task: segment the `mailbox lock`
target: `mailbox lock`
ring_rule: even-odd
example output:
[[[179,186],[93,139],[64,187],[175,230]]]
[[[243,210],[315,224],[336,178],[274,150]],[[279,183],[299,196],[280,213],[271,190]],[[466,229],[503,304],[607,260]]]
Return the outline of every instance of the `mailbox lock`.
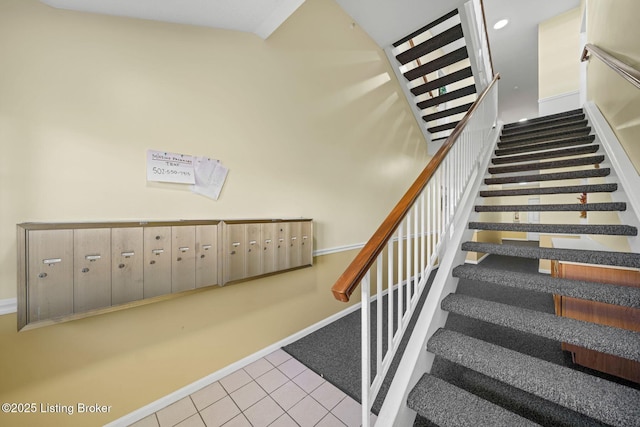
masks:
[[[162,238],[160,237],[162,236],[159,235],[155,236],[156,241],[157,240],[160,240]]]
[[[182,257],[177,257],[177,261],[181,261],[182,259]]]
[[[155,260],[151,260],[150,263],[150,264],[154,264],[157,262]]]
[[[205,256],[203,253],[201,256],[201,259],[204,259],[205,257]]]
[[[41,273],[37,276],[40,278],[44,278],[47,277],[47,273]]]
[[[236,253],[235,249],[234,251],[231,251],[230,254],[232,255],[236,254]]]
[[[89,272],[89,268],[86,268],[86,267],[81,270],[84,274],[85,273]]]
[[[120,263],[118,267],[121,269],[125,267],[125,264]]]

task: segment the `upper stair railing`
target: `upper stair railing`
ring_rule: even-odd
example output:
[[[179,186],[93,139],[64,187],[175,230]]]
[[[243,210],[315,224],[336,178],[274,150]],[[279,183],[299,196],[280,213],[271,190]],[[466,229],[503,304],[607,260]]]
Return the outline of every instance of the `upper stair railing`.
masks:
[[[598,58],[620,75],[636,87],[640,89],[640,71],[629,65],[602,49],[592,44],[585,44],[581,58],[582,62],[588,60],[590,55],[591,54]]]
[[[423,171],[333,286],[332,291],[336,299],[347,302],[359,285],[361,290],[362,374],[362,422],[364,427],[369,425],[369,414],[416,307],[430,275],[446,247],[454,227],[453,220],[456,209],[469,183],[477,177],[479,160],[497,137],[497,81],[500,76],[496,74]],[[372,318],[371,296],[374,292],[376,300],[376,317]],[[370,344],[375,340],[375,348]]]

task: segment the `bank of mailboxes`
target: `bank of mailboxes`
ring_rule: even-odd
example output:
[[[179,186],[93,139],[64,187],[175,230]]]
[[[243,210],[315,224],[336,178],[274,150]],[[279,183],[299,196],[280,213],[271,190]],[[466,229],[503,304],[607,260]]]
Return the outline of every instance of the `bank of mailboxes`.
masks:
[[[312,220],[296,220],[294,221],[254,221],[250,222],[232,221],[225,221],[223,225],[223,266],[224,283],[262,275],[312,264]]]
[[[207,220],[146,223],[80,223],[58,224],[30,223],[18,225],[18,328],[78,317],[89,312],[161,296],[258,276],[312,264],[312,220],[214,221]]]

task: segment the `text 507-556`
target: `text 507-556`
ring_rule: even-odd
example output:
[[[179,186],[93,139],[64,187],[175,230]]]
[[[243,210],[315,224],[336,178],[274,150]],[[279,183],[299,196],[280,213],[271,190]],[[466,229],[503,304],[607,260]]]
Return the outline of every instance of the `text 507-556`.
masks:
[[[156,167],[152,167],[154,168],[152,170],[154,174],[159,175],[178,175],[191,176],[191,173],[188,171],[181,171],[172,169],[168,169]]]

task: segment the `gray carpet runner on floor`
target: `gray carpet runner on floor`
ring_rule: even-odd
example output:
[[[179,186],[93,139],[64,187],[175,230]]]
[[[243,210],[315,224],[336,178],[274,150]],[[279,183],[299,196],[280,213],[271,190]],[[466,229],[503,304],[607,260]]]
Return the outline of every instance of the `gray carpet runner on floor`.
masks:
[[[457,291],[441,300],[441,308],[449,313],[447,323],[428,340],[427,350],[436,356],[431,371],[420,379],[409,395],[407,405],[417,412],[416,426],[534,425],[557,426],[640,426],[640,385],[573,365],[559,349],[562,342],[640,362],[640,332],[555,315],[552,294],[640,309],[640,288],[579,280],[561,279],[537,272],[539,259],[545,259],[620,267],[640,268],[640,254],[630,252],[598,251],[539,247],[535,244],[463,242],[460,250],[490,254],[480,265],[461,265],[454,268],[451,275],[459,279]],[[489,174],[520,174],[485,178],[485,185],[557,181],[558,185],[547,187],[481,190],[479,198],[551,194],[565,194],[572,201],[571,194],[620,191],[614,182],[563,186],[563,180],[608,177],[612,171],[596,167],[606,159],[602,154],[589,156],[599,150],[593,135],[583,136],[591,131],[581,109],[532,120],[528,123],[505,124],[493,164],[506,164],[487,168]],[[468,223],[469,229],[553,234],[637,236],[637,227],[625,224],[540,224],[474,221]],[[475,206],[475,212],[536,212],[625,211],[628,205],[619,202],[522,205],[508,203]],[[575,169],[536,174],[532,172],[559,168]]]

